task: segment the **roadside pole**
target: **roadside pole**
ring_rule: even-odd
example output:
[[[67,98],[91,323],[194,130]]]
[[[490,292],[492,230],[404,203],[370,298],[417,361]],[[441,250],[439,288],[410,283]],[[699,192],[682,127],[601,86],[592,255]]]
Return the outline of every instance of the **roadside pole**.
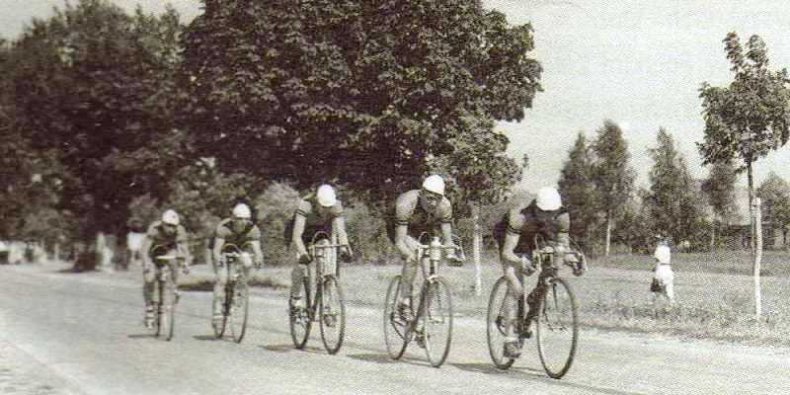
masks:
[[[753,273],[755,306],[755,315],[758,320],[761,316],[762,309],[761,302],[761,286],[760,275],[763,244],[762,233],[761,210],[761,199],[758,197],[753,200],[753,208],[755,229],[755,240],[753,244],[755,246],[754,255]]]

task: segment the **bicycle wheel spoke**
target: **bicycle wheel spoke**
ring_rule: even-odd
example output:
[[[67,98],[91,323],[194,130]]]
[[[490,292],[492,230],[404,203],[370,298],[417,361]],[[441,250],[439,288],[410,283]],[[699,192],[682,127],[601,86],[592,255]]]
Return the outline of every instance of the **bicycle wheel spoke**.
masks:
[[[577,310],[575,298],[570,287],[562,278],[548,279],[550,291],[544,293],[544,298],[541,302],[540,313],[537,320],[537,335],[539,355],[544,368],[549,376],[555,378],[561,378],[569,370],[575,355],[578,335]]]
[[[319,313],[320,324],[322,339],[327,350],[331,354],[336,353],[342,345],[345,327],[345,309],[342,290],[335,277],[331,275],[324,280]]]
[[[493,286],[489,300],[487,316],[487,337],[489,353],[494,364],[497,368],[503,369],[507,369],[514,363],[514,359],[505,357],[504,352],[504,347],[506,340],[506,334],[508,319],[506,312],[506,306],[508,294],[508,287],[507,280],[502,276]]]
[[[432,366],[437,367],[441,366],[446,359],[449,352],[452,336],[452,306],[449,288],[442,278],[438,277],[428,283],[424,290],[426,293],[422,310],[419,318],[422,331],[423,340],[428,358]]]
[[[407,346],[408,342],[407,332],[409,323],[402,321],[397,311],[398,303],[400,299],[400,294],[401,276],[396,276],[391,281],[387,291],[385,302],[383,326],[384,326],[385,343],[390,357],[397,360],[403,355]]]

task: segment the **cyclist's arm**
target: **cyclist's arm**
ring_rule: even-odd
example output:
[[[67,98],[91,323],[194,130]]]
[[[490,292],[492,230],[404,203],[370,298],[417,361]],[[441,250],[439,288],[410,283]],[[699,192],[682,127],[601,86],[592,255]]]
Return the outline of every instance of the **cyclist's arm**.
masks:
[[[257,240],[254,240],[250,241],[251,248],[252,248],[255,261],[254,261],[257,266],[262,266],[263,264],[263,254],[261,246],[261,242],[258,238]]]
[[[177,238],[176,243],[178,256],[184,257],[183,264],[188,266],[191,261],[190,251],[188,244],[188,239],[186,231],[183,227],[179,225],[177,229]]]
[[[338,238],[338,244],[347,246],[349,245],[347,232],[346,231],[344,218],[342,216],[338,216],[333,219],[333,223],[332,228],[336,233]]]
[[[515,249],[518,244],[521,235],[515,233],[507,232],[504,239],[501,254],[501,259],[505,262],[513,264],[521,264],[521,258],[514,253]]]
[[[306,247],[302,239],[302,236],[304,232],[306,223],[306,217],[298,212],[297,213],[294,218],[294,223],[292,237],[292,243],[296,250],[299,257],[304,256],[308,254]]]
[[[145,270],[150,267],[152,263],[150,255],[150,250],[152,246],[152,242],[150,236],[146,235],[143,240],[141,247],[142,263],[144,271]]]
[[[214,245],[212,253],[213,259],[214,257],[214,262],[218,264],[220,262],[221,258],[222,247],[223,247],[225,243],[225,239],[220,237],[221,236],[217,235],[214,241]]]
[[[396,225],[395,234],[395,245],[402,257],[408,261],[414,260],[415,256],[415,252],[410,249],[406,241],[408,236],[408,225]]]

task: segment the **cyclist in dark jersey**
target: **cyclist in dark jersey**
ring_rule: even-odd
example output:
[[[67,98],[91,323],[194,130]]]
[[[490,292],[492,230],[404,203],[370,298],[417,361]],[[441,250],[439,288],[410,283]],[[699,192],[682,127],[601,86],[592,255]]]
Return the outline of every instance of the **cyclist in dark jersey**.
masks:
[[[337,243],[342,245],[341,250],[341,258],[351,260],[351,251],[349,247],[343,212],[343,205],[336,195],[334,188],[326,183],[317,188],[316,192],[310,194],[300,199],[299,203],[290,223],[286,228],[286,239],[290,247],[295,250],[297,263],[292,272],[292,285],[290,295],[290,306],[292,313],[300,307],[301,301],[301,285],[306,272],[307,266],[313,259],[307,251],[307,246],[311,241],[316,232],[322,231],[330,235],[334,232],[337,236]]]
[[[163,248],[167,250],[167,255],[173,254],[183,256],[187,265],[191,260],[187,243],[187,234],[185,229],[180,223],[179,215],[173,210],[166,210],[163,214],[161,220],[153,222],[148,228],[141,246],[143,266],[143,274],[144,282],[143,293],[145,305],[145,326],[152,327],[154,316],[153,296],[156,276],[153,248]],[[173,283],[177,285],[178,271],[175,267],[171,267],[171,271]]]
[[[222,250],[226,244],[233,244],[247,252],[252,252],[252,261],[246,262],[243,258],[240,262],[244,267],[245,271],[249,271],[250,266],[262,267],[263,263],[263,255],[260,243],[261,239],[261,233],[259,227],[252,221],[250,208],[245,203],[239,203],[233,209],[231,218],[226,218],[219,223],[215,231],[211,246],[215,278],[213,306],[212,326],[221,325],[222,317],[222,305],[225,298],[225,288],[228,278],[228,271],[223,267],[224,263],[221,258]]]
[[[400,195],[395,202],[394,214],[389,218],[387,231],[390,238],[398,250],[404,261],[402,269],[401,294],[398,310],[403,320],[412,320],[411,302],[414,278],[416,274],[419,261],[415,254],[419,243],[419,237],[423,233],[440,236],[444,245],[452,245],[452,207],[450,202],[444,195],[445,187],[443,179],[437,175],[431,175],[424,180],[421,189],[411,190]],[[451,261],[460,262],[454,252],[449,252],[447,258]]]
[[[561,197],[554,187],[544,187],[539,190],[537,198],[531,201],[526,201],[510,210],[502,220],[495,226],[494,235],[500,245],[500,256],[505,276],[509,284],[504,316],[508,323],[506,330],[505,355],[513,359],[520,355],[520,344],[515,331],[517,303],[524,291],[522,282],[523,274],[529,276],[536,270],[531,261],[532,253],[535,249],[534,241],[536,235],[556,244],[558,255],[568,262],[578,263],[574,254],[565,254],[570,251],[569,240],[570,219],[567,210],[562,206]],[[528,296],[529,311],[527,317],[533,317],[537,310],[535,304],[538,300],[537,287]],[[530,328],[526,334],[531,334]]]

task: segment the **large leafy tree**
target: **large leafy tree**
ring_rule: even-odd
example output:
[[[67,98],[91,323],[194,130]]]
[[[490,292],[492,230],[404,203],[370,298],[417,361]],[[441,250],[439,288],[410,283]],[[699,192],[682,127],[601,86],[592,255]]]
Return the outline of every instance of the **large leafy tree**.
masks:
[[[628,164],[630,158],[627,143],[623,137],[622,131],[618,125],[610,120],[606,120],[602,128],[598,129],[596,139],[591,146],[595,155],[594,172],[594,181],[600,204],[599,209],[603,214],[605,222],[605,255],[609,255],[613,225],[624,213],[626,203],[630,200],[633,191],[635,175],[634,171]]]
[[[594,155],[583,133],[579,133],[573,147],[569,150],[568,158],[564,163],[558,183],[560,192],[563,198],[564,205],[568,210],[571,217],[571,226],[570,233],[573,239],[586,248],[590,241],[598,219],[598,209],[599,205],[594,182]]]
[[[455,178],[462,189],[483,191],[480,200],[498,194],[518,177],[521,169],[516,162],[503,156],[508,139],[493,130],[493,120],[521,120],[539,88],[540,64],[528,56],[534,45],[530,25],[510,26],[502,13],[483,11],[480,1],[376,0],[308,1],[286,0],[267,3],[249,0],[205,1],[205,13],[191,24],[185,38],[185,59],[180,76],[189,89],[191,99],[183,105],[183,120],[196,137],[200,155],[216,157],[223,171],[245,171],[266,179],[294,181],[301,188],[321,180],[336,180],[379,201],[399,190],[413,188],[427,171],[439,168]]]
[[[756,191],[756,195],[762,199],[764,206],[762,213],[765,224],[770,224],[773,229],[777,229],[781,231],[783,240],[783,245],[786,245],[788,229],[790,225],[790,184],[774,172],[770,172],[768,176]]]
[[[753,163],[770,152],[784,145],[790,136],[790,93],[787,70],[774,71],[769,69],[769,61],[765,42],[757,35],[751,36],[744,49],[737,34],[730,31],[723,41],[734,78],[728,87],[716,87],[704,82],[700,88],[705,124],[705,140],[698,144],[704,164],[733,161],[739,161],[747,173],[750,215],[753,234],[755,230],[752,201],[754,192],[752,171]],[[756,251],[753,269],[755,284],[755,299],[756,315],[761,316],[761,302],[759,277],[761,252]],[[753,237],[753,251],[755,246]]]
[[[27,140],[33,150],[56,152],[58,160],[74,178],[63,183],[61,208],[72,210],[81,218],[86,235],[95,230],[116,231],[125,223],[128,203],[134,196],[148,192],[164,194],[167,177],[183,164],[182,154],[186,139],[173,122],[173,98],[176,94],[173,73],[179,60],[178,43],[180,28],[176,13],[171,10],[159,17],[146,15],[140,9],[133,16],[104,0],[81,0],[75,5],[67,5],[48,20],[35,20],[13,45],[8,68],[14,94],[13,103],[17,110],[13,125],[14,130]]]
[[[649,209],[651,221],[655,230],[670,236],[678,242],[686,240],[690,241],[698,239],[700,232],[699,225],[702,219],[702,211],[699,203],[697,185],[689,173],[684,157],[676,150],[674,138],[662,128],[657,135],[657,147],[649,149],[649,154],[655,163],[649,172],[650,190],[646,199]]]

